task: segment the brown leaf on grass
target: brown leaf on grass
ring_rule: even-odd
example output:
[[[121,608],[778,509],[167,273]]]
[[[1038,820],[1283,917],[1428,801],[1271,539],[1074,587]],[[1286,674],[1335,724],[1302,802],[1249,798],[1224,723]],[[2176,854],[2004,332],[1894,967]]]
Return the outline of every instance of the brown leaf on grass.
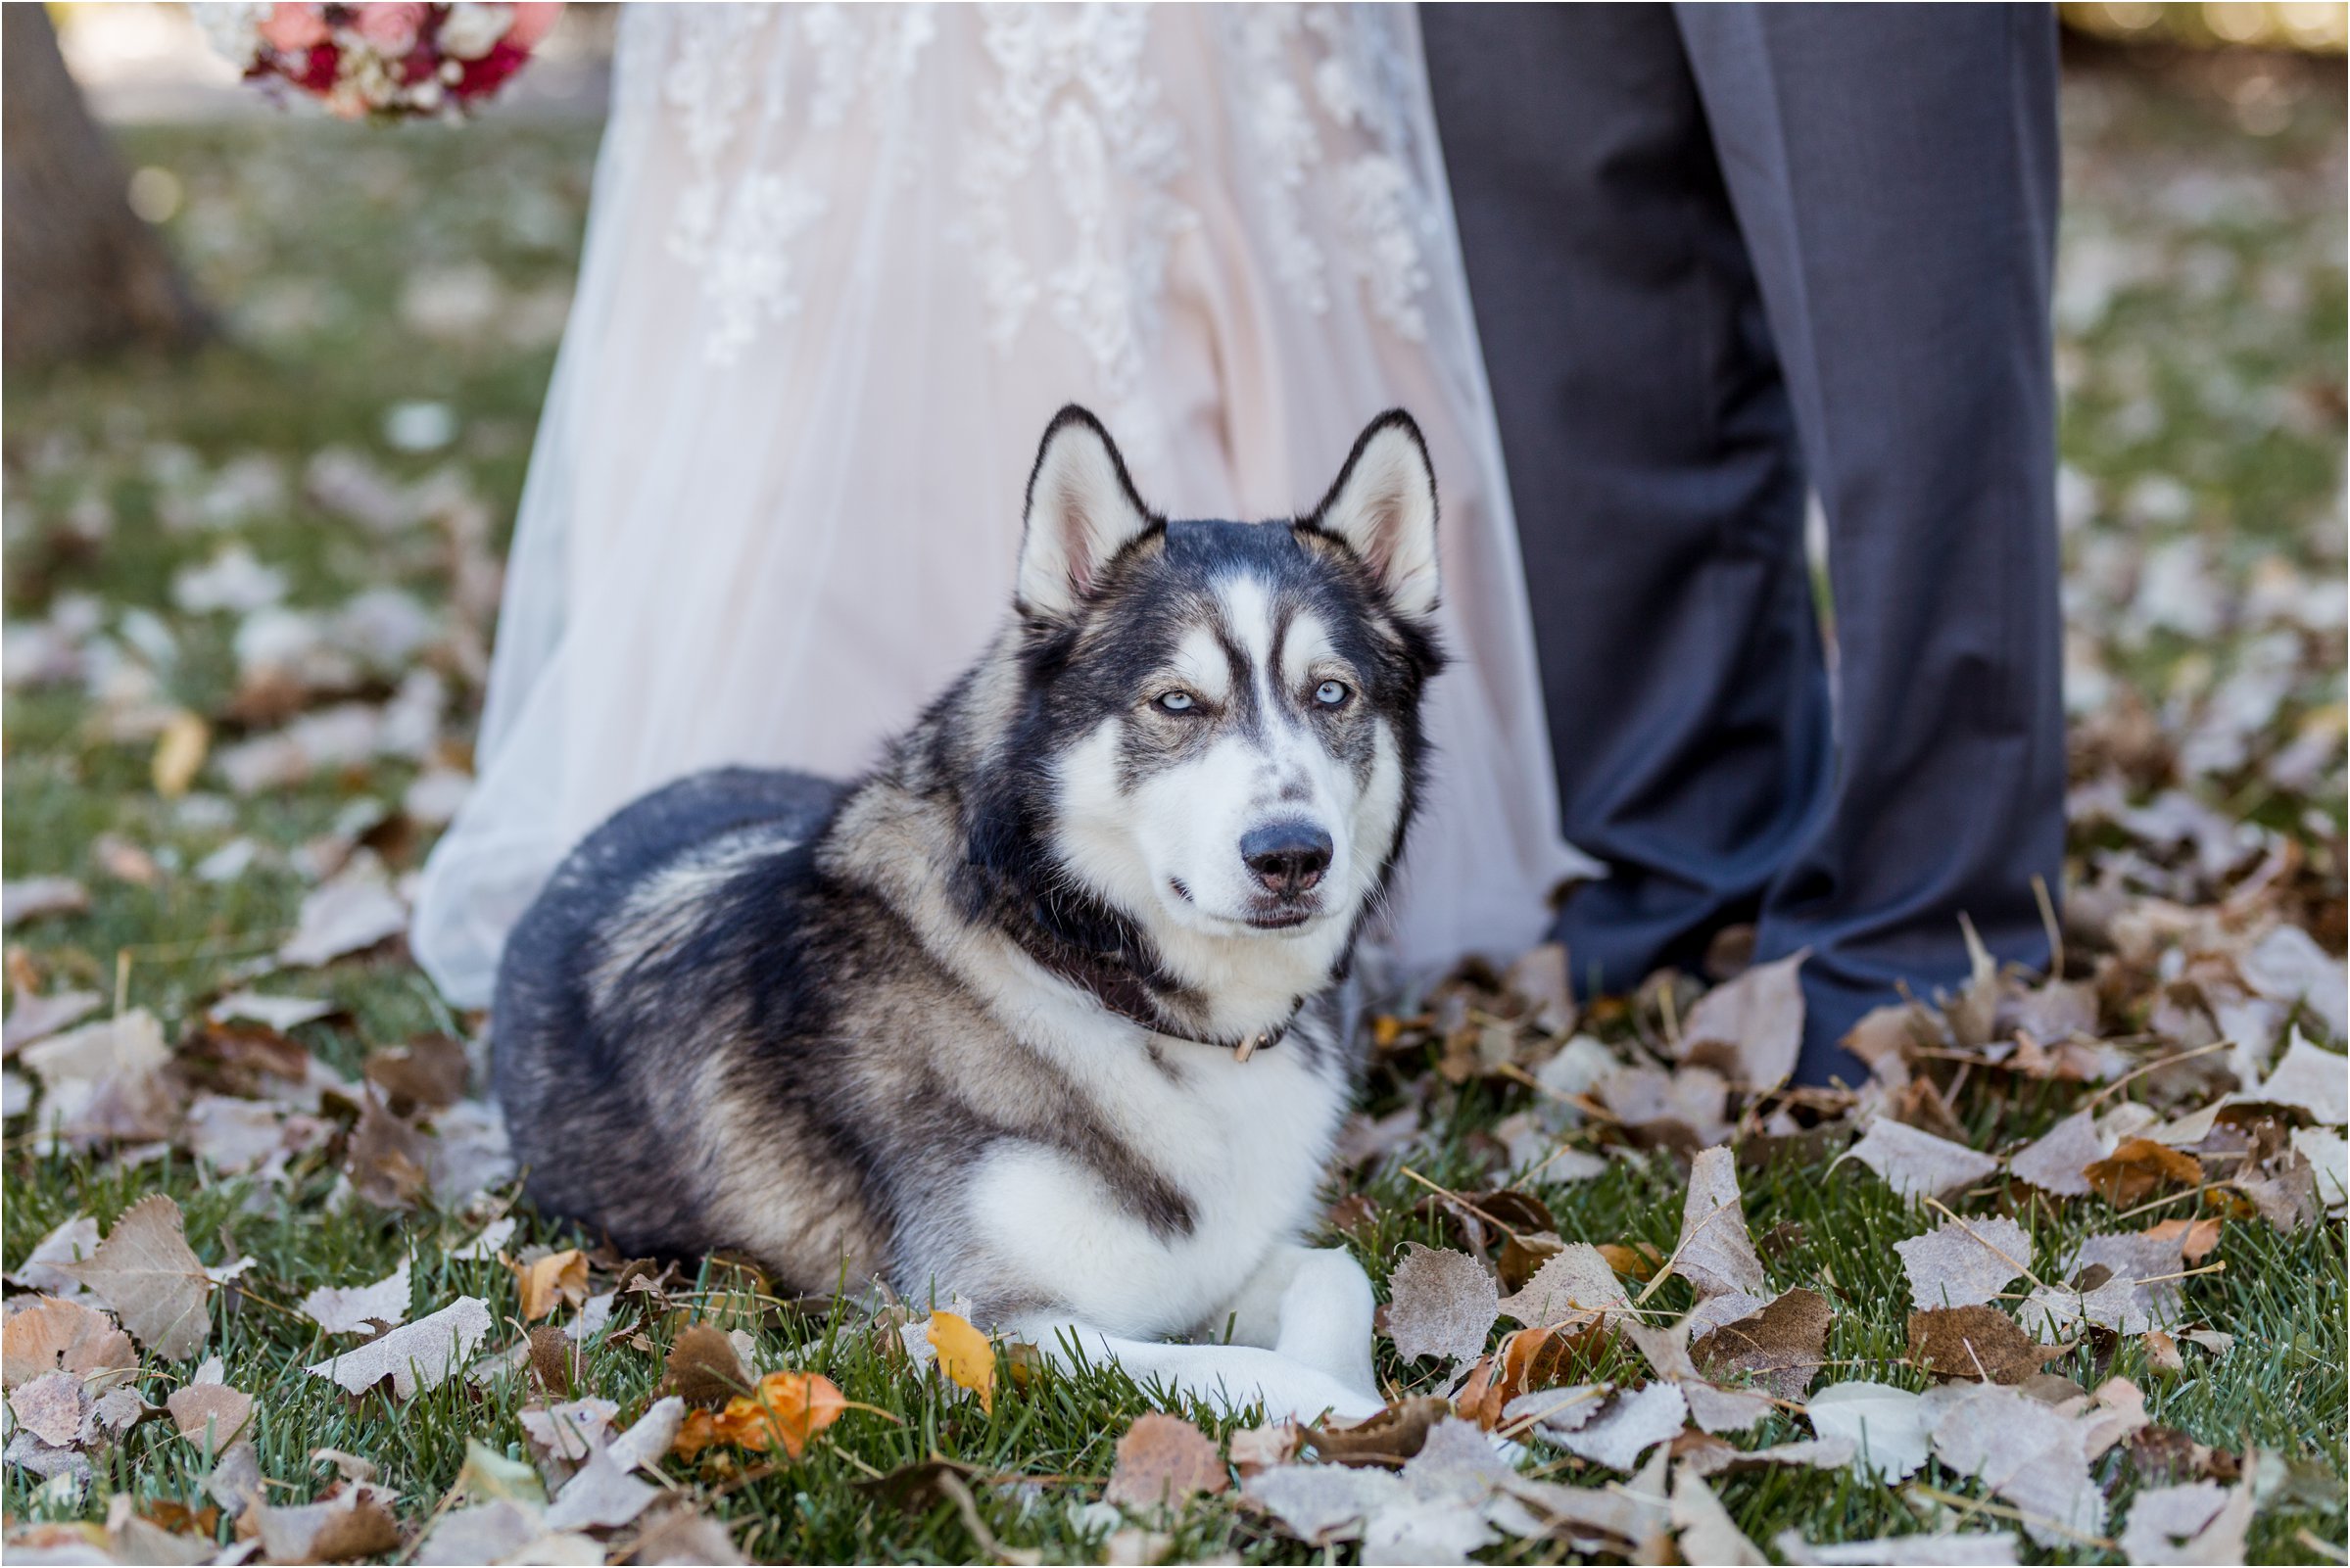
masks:
[[[213,1285],[185,1239],[182,1216],[176,1204],[161,1194],[151,1194],[123,1212],[92,1258],[80,1263],[58,1265],[60,1271],[79,1280],[99,1296],[139,1342],[167,1360],[184,1359],[210,1335],[209,1296]]]
[[[1834,1313],[1823,1296],[1799,1287],[1783,1294],[1759,1311],[1714,1330],[1691,1345],[1691,1359],[1710,1377],[1717,1378],[1751,1374],[1784,1400],[1800,1400],[1819,1370]]]
[[[1785,959],[1752,967],[1700,998],[1681,1028],[1678,1056],[1685,1062],[1711,1067],[1751,1092],[1767,1091],[1783,1083],[1794,1070],[1801,1042],[1805,1007],[1798,974],[1808,953],[1799,952]]]
[[[1605,1331],[1594,1327],[1571,1333],[1539,1326],[1508,1334],[1493,1354],[1483,1358],[1455,1398],[1455,1406],[1463,1417],[1490,1431],[1501,1423],[1507,1406],[1524,1394],[1564,1383],[1598,1359],[1607,1340]]]
[[[656,1511],[636,1537],[629,1560],[643,1568],[671,1564],[729,1565],[745,1563],[723,1521],[696,1511],[688,1503]]]
[[[1379,1412],[1352,1425],[1306,1427],[1302,1439],[1320,1460],[1348,1466],[1397,1465],[1419,1452],[1432,1427],[1452,1414],[1451,1402],[1435,1397],[1415,1397],[1395,1402]]]
[[[1385,1325],[1399,1353],[1407,1361],[1437,1354],[1458,1363],[1472,1360],[1483,1352],[1487,1335],[1500,1312],[1499,1296],[1494,1280],[1476,1260],[1464,1254],[1409,1243],[1390,1279],[1391,1295]]]
[[[258,1500],[247,1510],[241,1527],[259,1536],[264,1556],[273,1563],[313,1563],[349,1561],[392,1551],[400,1545],[400,1532],[384,1501],[394,1496],[386,1488],[358,1484],[323,1501],[276,1508]]]
[[[2198,1264],[2217,1248],[2222,1238],[2223,1220],[2217,1215],[2191,1219],[2180,1218],[2163,1221],[2147,1228],[2145,1235],[2167,1242],[2175,1239],[2179,1244],[2182,1260],[2189,1265]]]
[[[2103,1158],[2103,1149],[2097,1135],[2093,1113],[2085,1109],[2064,1118],[2045,1134],[2014,1155],[2008,1164],[2013,1176],[2055,1195],[2071,1197],[2087,1196],[2093,1189],[2085,1171]]]
[[[394,1115],[381,1096],[371,1091],[363,1096],[361,1114],[349,1141],[345,1168],[359,1197],[378,1208],[412,1209],[428,1190],[433,1152],[431,1139],[408,1119]]]
[[[1908,1355],[1912,1363],[1940,1377],[2015,1385],[2037,1374],[2049,1359],[2067,1353],[2070,1347],[2045,1347],[2036,1344],[2013,1319],[1991,1306],[1972,1306],[1912,1311],[1908,1319]]]
[[[585,1302],[589,1293],[588,1262],[584,1253],[575,1248],[555,1251],[519,1261],[508,1261],[507,1266],[516,1276],[521,1310],[524,1322],[534,1322],[549,1315],[560,1302],[577,1307]]]
[[[541,1387],[558,1396],[568,1395],[572,1385],[578,1347],[559,1328],[548,1323],[530,1328],[526,1342],[528,1364]]]
[[[299,1305],[299,1309],[326,1332],[336,1334],[371,1334],[406,1322],[411,1298],[411,1273],[409,1261],[405,1258],[393,1274],[374,1284],[357,1287],[322,1287],[312,1290]]]
[[[1571,1243],[1548,1259],[1522,1289],[1497,1302],[1497,1312],[1527,1326],[1572,1330],[1609,1321],[1627,1311],[1631,1303],[1603,1251],[1583,1243]]]
[[[106,1372],[127,1374],[137,1367],[137,1355],[128,1337],[102,1313],[72,1302],[44,1297],[8,1314],[0,1329],[0,1368],[4,1368],[4,1384],[9,1391],[35,1377],[63,1370],[89,1381]]]
[[[468,1065],[463,1044],[447,1034],[426,1035],[405,1045],[372,1051],[363,1065],[363,1075],[386,1095],[396,1111],[415,1107],[443,1109],[462,1098],[468,1079]]]
[[[223,1452],[240,1437],[246,1435],[255,1402],[252,1397],[218,1382],[195,1382],[170,1392],[165,1402],[179,1434],[209,1444],[214,1452]]]
[[[20,1384],[9,1397],[9,1407],[20,1427],[55,1449],[75,1446],[91,1402],[90,1395],[80,1378],[71,1373],[61,1371],[45,1373]]]
[[[1707,1434],[1751,1429],[1776,1408],[1768,1396],[1747,1390],[1721,1388],[1702,1377],[1693,1361],[1688,1343],[1690,1324],[1686,1319],[1680,1323],[1651,1327],[1627,1320],[1622,1330],[1643,1354],[1658,1377],[1680,1385],[1692,1418]]]
[[[1878,1117],[1844,1158],[1853,1159],[1875,1170],[1899,1197],[1914,1200],[1940,1195],[1984,1179],[1998,1168],[1998,1161],[1955,1143],[1932,1135],[1886,1117]]]
[[[1702,1299],[1733,1291],[1758,1294],[1766,1288],[1764,1272],[1752,1243],[1742,1208],[1734,1156],[1726,1146],[1703,1150],[1693,1163],[1684,1204],[1682,1227],[1672,1261],[1673,1270],[1689,1281]]]
[[[1220,1494],[1228,1480],[1216,1444],[1188,1422],[1173,1415],[1154,1412],[1137,1417],[1117,1445],[1115,1465],[1104,1495],[1106,1501],[1139,1512],[1179,1508],[1195,1496]]]
[[[689,1406],[715,1410],[749,1388],[750,1381],[729,1336],[711,1323],[693,1323],[680,1332],[666,1359],[665,1390],[681,1397]]]
[[[1618,1067],[1602,1075],[1594,1085],[1594,1094],[1639,1147],[1661,1147],[1691,1153],[1725,1140],[1733,1130],[1726,1117],[1728,1082],[1717,1070],[1702,1065],[1689,1065],[1669,1073],[1651,1067]]]
[[[487,1302],[468,1296],[436,1312],[306,1368],[311,1375],[327,1378],[351,1394],[361,1394],[388,1378],[398,1399],[406,1400],[421,1389],[435,1388],[464,1364],[493,1326]]]
[[[2170,1186],[2193,1186],[2203,1179],[2202,1164],[2192,1156],[2145,1138],[2132,1138],[2119,1145],[2111,1155],[2085,1167],[2083,1174],[2091,1187],[2116,1208],[2131,1208]]]
[[[1949,1221],[1930,1233],[1894,1244],[1909,1281],[1912,1304],[1916,1307],[1976,1306],[1992,1300],[2014,1279],[2029,1272],[2032,1254],[2031,1238],[2015,1220],[2002,1216]]]

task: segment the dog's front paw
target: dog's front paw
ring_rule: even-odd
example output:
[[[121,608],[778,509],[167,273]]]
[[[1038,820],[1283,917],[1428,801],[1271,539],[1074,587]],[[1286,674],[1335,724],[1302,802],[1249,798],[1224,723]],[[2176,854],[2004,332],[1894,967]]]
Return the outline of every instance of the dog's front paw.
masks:
[[[1343,1248],[1312,1251],[1301,1259],[1281,1301],[1275,1353],[1327,1375],[1360,1397],[1375,1399],[1376,1387],[1372,1366],[1374,1295],[1367,1273]]]

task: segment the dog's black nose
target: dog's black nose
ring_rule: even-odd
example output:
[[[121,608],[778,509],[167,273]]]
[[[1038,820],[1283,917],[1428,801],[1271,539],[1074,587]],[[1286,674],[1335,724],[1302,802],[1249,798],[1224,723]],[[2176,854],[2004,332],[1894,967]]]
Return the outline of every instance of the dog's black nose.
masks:
[[[1271,892],[1292,897],[1315,886],[1330,863],[1334,844],[1329,834],[1314,823],[1301,819],[1264,825],[1247,832],[1240,841],[1241,856],[1259,880]]]

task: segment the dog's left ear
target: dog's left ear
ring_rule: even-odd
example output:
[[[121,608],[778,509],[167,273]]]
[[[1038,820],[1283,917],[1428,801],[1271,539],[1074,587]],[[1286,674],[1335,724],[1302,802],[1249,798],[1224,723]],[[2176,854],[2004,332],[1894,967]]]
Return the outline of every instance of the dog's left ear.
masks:
[[[1436,607],[1439,584],[1436,545],[1438,508],[1432,468],[1420,431],[1411,416],[1398,408],[1380,415],[1363,432],[1333,487],[1306,523],[1344,542],[1368,564],[1396,610],[1408,619],[1425,619]]]
[[[1104,426],[1085,408],[1073,404],[1061,409],[1046,430],[1029,485],[1016,594],[1018,609],[1027,616],[1057,620],[1073,613],[1094,591],[1105,568],[1121,549],[1156,523],[1134,492],[1120,453]]]

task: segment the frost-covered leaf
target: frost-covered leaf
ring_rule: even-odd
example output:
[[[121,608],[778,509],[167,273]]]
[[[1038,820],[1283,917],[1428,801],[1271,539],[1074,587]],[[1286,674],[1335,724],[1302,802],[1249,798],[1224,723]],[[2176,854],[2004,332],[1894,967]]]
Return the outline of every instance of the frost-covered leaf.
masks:
[[[2350,1036],[2350,980],[2341,962],[2329,956],[2302,927],[2288,924],[2276,927],[2237,959],[2237,969],[2256,993],[2286,1006],[2301,1003],[2323,1021],[2335,1040]]]
[[[1930,1233],[1894,1244],[1909,1281],[1912,1304],[1916,1307],[1971,1306],[1990,1302],[2014,1279],[2029,1272],[2032,1254],[2031,1238],[2014,1219],[2001,1217],[1949,1220]]]
[[[43,917],[86,912],[90,905],[90,894],[80,882],[61,877],[37,877],[0,883],[0,928],[12,928],[24,922]]]
[[[1822,1439],[1842,1438],[1855,1446],[1858,1466],[1888,1482],[1903,1481],[1925,1462],[1928,1455],[1928,1439],[1918,1394],[1893,1386],[1865,1381],[1845,1381],[1812,1393],[1805,1407],[1814,1430]]]
[[[1752,967],[1700,998],[1682,1026],[1678,1050],[1682,1060],[1713,1066],[1751,1093],[1776,1088],[1792,1074],[1800,1049],[1805,1006],[1798,973],[1808,954],[1799,952],[1785,959]]]
[[[2339,1133],[2321,1127],[2297,1127],[2290,1134],[2291,1145],[2309,1164],[2313,1171],[2320,1200],[2329,1211],[2338,1214],[2344,1209],[2346,1188],[2350,1186],[2350,1146]]]
[[[1885,1116],[1879,1116],[1846,1155],[1875,1170],[1899,1196],[1912,1201],[1940,1195],[1981,1181],[1998,1168],[1998,1161],[1963,1146],[1935,1136]]]
[[[94,1255],[99,1243],[100,1229],[93,1218],[77,1214],[59,1224],[35,1246],[17,1269],[5,1275],[8,1283],[65,1299],[75,1300],[88,1294],[78,1281],[60,1271],[55,1264],[75,1262]]]
[[[1684,1206],[1680,1238],[1673,1255],[1673,1269],[1687,1279],[1702,1299],[1733,1291],[1758,1295],[1766,1289],[1764,1272],[1753,1246],[1743,1212],[1734,1157],[1728,1147],[1713,1147],[1699,1153],[1693,1162]]]
[[[1546,1436],[1572,1453],[1607,1467],[1628,1472],[1636,1469],[1640,1456],[1651,1447],[1678,1436],[1686,1425],[1687,1403],[1677,1385],[1657,1381],[1628,1393],[1619,1393],[1614,1402],[1601,1414],[1570,1431],[1559,1432],[1545,1427]]]
[[[392,885],[388,873],[371,851],[356,854],[343,870],[305,897],[298,917],[296,932],[278,949],[277,962],[288,967],[316,967],[374,946],[406,930],[408,923],[408,908]]]
[[[309,1374],[331,1380],[350,1394],[360,1394],[389,1377],[395,1398],[406,1400],[421,1389],[436,1388],[473,1354],[493,1324],[487,1302],[468,1296],[432,1314],[307,1368]]]
[[[329,1334],[371,1334],[383,1328],[397,1327],[407,1320],[411,1295],[411,1262],[405,1258],[392,1275],[374,1284],[357,1287],[320,1287],[311,1292],[300,1304],[300,1310]]]
[[[2080,1422],[2014,1389],[1990,1384],[1956,1382],[1939,1385],[1921,1398],[1935,1455],[1957,1472],[1976,1477],[2020,1510],[2027,1533],[2043,1545],[2054,1546],[2103,1535],[2106,1498],[2089,1474]]]
[[[2204,1481],[2140,1491],[2134,1500],[2119,1543],[2126,1557],[2132,1564],[2240,1564],[2245,1562],[2254,1504],[2253,1485],[2248,1480],[2230,1489]]]
[[[1670,1505],[1671,1522],[1680,1535],[1683,1561],[1712,1565],[1767,1565],[1769,1559],[1744,1535],[1705,1482],[1686,1463],[1675,1469]]]
[[[35,1122],[44,1136],[62,1142],[139,1141],[168,1136],[175,1115],[176,1091],[163,1073],[172,1059],[157,1020],[146,1009],[136,1009],[61,1033],[26,1047],[19,1059],[42,1083],[43,1095]]]
[[[1304,1544],[1319,1546],[1359,1539],[1368,1517],[1410,1496],[1400,1476],[1388,1471],[1334,1465],[1284,1465],[1262,1472],[1246,1481],[1242,1496],[1280,1524],[1285,1533]]]
[[[1108,1501],[1140,1513],[1164,1507],[1179,1509],[1193,1497],[1223,1492],[1228,1481],[1216,1443],[1179,1416],[1151,1412],[1137,1417],[1117,1445],[1114,1468],[1103,1497]]]
[[[1834,1568],[2015,1568],[2018,1541],[2012,1532],[1957,1532],[1878,1538],[1859,1542],[1824,1544],[1808,1543],[1798,1530],[1781,1531],[1773,1544],[1787,1563]]]
[[[364,1484],[352,1486],[325,1501],[277,1507],[257,1499],[249,1510],[265,1555],[272,1562],[303,1563],[342,1562],[391,1551],[400,1544],[400,1533],[388,1506],[396,1497],[389,1489]]]
[[[2181,1249],[2185,1232],[2121,1232],[2091,1235],[2076,1247],[2059,1272],[2064,1284],[2052,1280],[2037,1288],[2018,1310],[2019,1319],[2035,1336],[2047,1344],[2072,1337],[2091,1325],[2134,1336],[2177,1319],[2180,1307]]]
[[[165,1403],[180,1435],[208,1444],[214,1452],[222,1452],[241,1437],[251,1436],[248,1427],[255,1403],[252,1397],[216,1381],[195,1381],[171,1392]]]
[[[1530,1327],[1549,1327],[1568,1331],[1620,1317],[1631,1304],[1615,1272],[1598,1249],[1586,1243],[1569,1243],[1548,1259],[1520,1290],[1496,1302],[1498,1313]]]
[[[649,1466],[671,1447],[686,1414],[683,1401],[673,1396],[657,1401],[634,1426],[589,1455],[587,1462],[563,1487],[547,1509],[547,1527],[558,1531],[618,1527],[631,1522],[661,1495],[657,1489],[636,1478],[637,1468]]]
[[[9,1407],[19,1425],[53,1448],[75,1446],[92,1401],[79,1375],[58,1370],[43,1374],[18,1385],[8,1398]]]
[[[1391,1298],[1385,1322],[1399,1353],[1407,1361],[1436,1354],[1458,1363],[1472,1360],[1484,1352],[1486,1338],[1501,1309],[1496,1284],[1483,1266],[1465,1254],[1410,1243],[1390,1278]]]
[[[2350,1063],[2309,1042],[2297,1029],[2292,1035],[2284,1055],[2261,1085],[2239,1097],[2246,1101],[2286,1105],[2305,1111],[2319,1125],[2340,1127],[2350,1116]]]
[[[0,1051],[13,1056],[19,1049],[72,1025],[104,1004],[104,998],[94,991],[63,991],[46,995],[30,994],[21,990],[0,1030]]]
[[[187,1242],[178,1205],[161,1194],[151,1194],[123,1212],[90,1259],[58,1268],[87,1286],[113,1310],[132,1336],[165,1360],[183,1360],[210,1333],[209,1297],[213,1285]]]
[[[240,990],[221,997],[208,1009],[208,1015],[216,1023],[244,1020],[283,1032],[332,1015],[338,1011],[337,1004],[311,998],[266,994],[252,990]]]
[[[456,1260],[484,1261],[494,1259],[512,1237],[518,1222],[510,1217],[504,1217],[490,1223],[471,1241],[450,1251],[447,1257]]]
[[[2053,1194],[2070,1197],[2087,1196],[2093,1189],[2085,1173],[2087,1166],[2105,1157],[2105,1148],[2096,1133],[2094,1114],[2086,1110],[2070,1115],[2043,1135],[2011,1158],[2009,1167],[2014,1176]]]

